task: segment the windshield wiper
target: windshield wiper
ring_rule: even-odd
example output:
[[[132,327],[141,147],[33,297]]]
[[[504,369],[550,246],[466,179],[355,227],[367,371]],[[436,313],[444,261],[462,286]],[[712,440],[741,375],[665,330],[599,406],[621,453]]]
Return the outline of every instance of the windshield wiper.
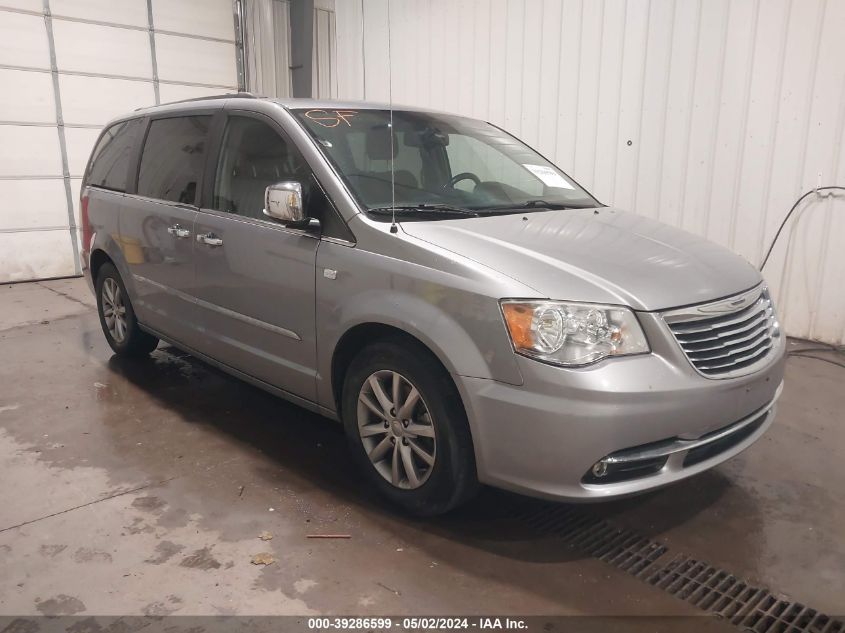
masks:
[[[412,205],[404,204],[393,207],[388,206],[372,208],[368,209],[367,212],[379,215],[392,215],[394,209],[397,214],[408,213],[430,213],[476,217],[480,215],[478,212],[470,209],[442,204],[436,204],[422,203],[417,205]]]
[[[554,209],[564,209],[568,207],[559,203],[552,203],[548,201],[540,199],[536,199],[527,201],[523,206],[526,208],[535,208],[540,207]]]
[[[559,210],[570,209],[583,208],[583,207],[572,205],[567,205],[560,203],[551,202],[540,199],[536,199],[534,200],[530,200],[523,203],[514,203],[489,207],[490,210],[514,210],[537,209]]]

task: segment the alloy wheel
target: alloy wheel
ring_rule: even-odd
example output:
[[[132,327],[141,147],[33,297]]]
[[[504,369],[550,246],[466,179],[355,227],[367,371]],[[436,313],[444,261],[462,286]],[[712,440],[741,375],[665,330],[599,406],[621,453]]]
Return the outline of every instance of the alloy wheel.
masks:
[[[116,342],[121,343],[125,339],[127,331],[126,313],[126,309],[119,284],[112,277],[107,277],[103,283],[101,294],[102,294],[102,308],[104,320],[111,336]]]
[[[429,411],[418,390],[407,378],[392,370],[381,370],[373,373],[363,384],[359,393],[357,411],[358,430],[365,450],[370,461],[382,477],[396,487],[404,489],[415,489],[424,484],[430,475],[436,459],[436,442],[435,431]]]

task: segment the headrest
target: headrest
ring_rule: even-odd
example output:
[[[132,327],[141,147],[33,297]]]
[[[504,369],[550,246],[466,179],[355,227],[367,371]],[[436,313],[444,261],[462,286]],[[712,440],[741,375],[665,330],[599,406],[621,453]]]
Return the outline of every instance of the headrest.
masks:
[[[404,135],[404,144],[411,147],[424,147],[449,146],[449,136],[447,133],[428,127],[421,130],[406,131]]]
[[[393,142],[393,155],[395,156],[398,152],[398,143],[396,137],[392,135],[390,128],[386,125],[379,125],[371,128],[366,137],[366,149],[367,157],[372,160],[391,160],[391,137]]]
[[[285,165],[281,158],[254,158],[239,161],[234,170],[234,175],[241,178],[260,180],[281,180],[285,172]]]

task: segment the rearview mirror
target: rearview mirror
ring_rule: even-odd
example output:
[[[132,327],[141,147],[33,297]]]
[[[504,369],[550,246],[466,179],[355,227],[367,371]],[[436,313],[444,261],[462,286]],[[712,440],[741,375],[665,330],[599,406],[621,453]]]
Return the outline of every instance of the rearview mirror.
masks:
[[[307,219],[303,211],[302,188],[300,183],[293,181],[284,181],[268,186],[265,190],[265,202],[263,212],[265,216],[278,220],[286,224],[299,225],[304,224]]]

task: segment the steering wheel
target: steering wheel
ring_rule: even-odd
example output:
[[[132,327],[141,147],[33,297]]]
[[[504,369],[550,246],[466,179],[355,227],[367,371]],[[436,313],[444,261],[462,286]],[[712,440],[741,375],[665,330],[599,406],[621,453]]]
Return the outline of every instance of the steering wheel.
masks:
[[[481,184],[480,178],[474,174],[470,172],[462,172],[452,177],[449,181],[443,188],[454,188],[457,183],[463,180],[472,180],[475,184],[477,186]]]

